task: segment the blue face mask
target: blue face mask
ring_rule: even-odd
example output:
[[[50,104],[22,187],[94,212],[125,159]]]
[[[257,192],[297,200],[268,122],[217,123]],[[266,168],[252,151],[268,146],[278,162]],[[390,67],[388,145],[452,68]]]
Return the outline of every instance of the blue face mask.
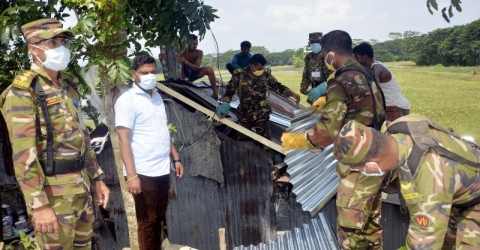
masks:
[[[320,43],[314,43],[310,44],[311,51],[316,54],[320,52],[321,51],[321,47]]]

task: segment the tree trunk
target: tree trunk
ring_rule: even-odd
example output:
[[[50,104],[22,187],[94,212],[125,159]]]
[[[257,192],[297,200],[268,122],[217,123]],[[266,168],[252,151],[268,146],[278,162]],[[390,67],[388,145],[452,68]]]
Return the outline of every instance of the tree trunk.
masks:
[[[120,180],[123,178],[123,161],[122,161],[118,135],[115,130],[115,125],[114,104],[120,93],[117,87],[109,81],[108,69],[104,65],[99,65],[99,71],[100,83],[106,119],[115,159],[117,173],[122,192],[129,232],[130,249],[139,249],[138,244],[137,225],[135,207],[133,197],[127,191],[125,182]],[[113,48],[108,51],[104,51],[106,55],[111,55],[108,59],[113,60],[117,56],[124,56],[127,54],[127,50],[125,46],[117,46],[127,41],[127,33],[125,29],[119,29],[116,34],[112,34],[105,39],[105,44],[97,43],[97,49],[102,50],[107,50],[104,48]],[[111,3],[104,11],[106,11],[110,8],[112,13],[116,12],[118,8],[124,8],[124,1],[118,0],[115,4]],[[102,27],[109,27],[116,24],[117,18],[114,17],[108,20],[103,20],[99,19],[98,22]]]
[[[178,57],[178,53],[176,48],[172,47],[166,48],[164,44],[160,48],[162,54],[166,54],[166,58],[162,60],[161,60],[163,72],[164,74],[164,79],[168,81],[168,80],[172,78],[175,79],[179,79],[182,77],[181,70],[182,64],[177,61]]]

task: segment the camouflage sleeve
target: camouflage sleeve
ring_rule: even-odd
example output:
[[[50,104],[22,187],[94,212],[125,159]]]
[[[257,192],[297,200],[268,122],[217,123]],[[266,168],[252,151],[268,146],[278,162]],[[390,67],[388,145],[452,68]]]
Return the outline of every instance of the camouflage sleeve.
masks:
[[[308,88],[311,84],[310,77],[309,78],[310,71],[308,65],[308,57],[305,57],[304,62],[304,67],[301,82],[300,87]]]
[[[279,82],[278,81],[273,75],[269,74],[267,81],[268,86],[277,93],[285,97],[286,91],[290,91],[290,89],[284,85]]]
[[[314,145],[317,148],[322,148],[327,146],[331,144],[336,134],[338,133],[342,126],[343,122],[347,109],[348,97],[345,92],[343,88],[338,82],[335,81],[330,83],[327,92],[327,101],[321,112],[321,116],[319,120],[313,128],[307,131],[308,139],[311,143],[310,147]]]
[[[462,181],[466,180],[470,177],[464,176],[456,176],[452,174],[452,168],[458,167],[458,163],[448,160],[431,151],[425,155],[423,160],[417,169],[417,173],[415,173],[414,180],[419,193],[423,196],[423,201],[413,203],[409,204],[409,197],[403,194],[408,206],[410,220],[406,243],[407,249],[442,249],[451,214],[452,204],[454,197],[452,190],[462,189],[467,187],[462,187]],[[473,179],[477,173],[471,171]],[[468,171],[465,171],[463,174],[467,175]],[[401,183],[402,186],[406,185]]]
[[[239,73],[236,72],[238,71],[235,71],[230,82],[227,86],[225,93],[222,99],[222,102],[225,102],[230,103],[233,96],[237,90],[239,86],[240,82]]]
[[[45,176],[37,157],[36,132],[36,115],[35,106],[31,95],[29,91],[21,90],[13,87],[6,90],[2,95],[4,102],[2,110],[7,126],[12,146],[14,166],[16,178],[24,195],[27,206],[34,209],[40,207],[49,203],[46,195],[44,191],[44,186]]]

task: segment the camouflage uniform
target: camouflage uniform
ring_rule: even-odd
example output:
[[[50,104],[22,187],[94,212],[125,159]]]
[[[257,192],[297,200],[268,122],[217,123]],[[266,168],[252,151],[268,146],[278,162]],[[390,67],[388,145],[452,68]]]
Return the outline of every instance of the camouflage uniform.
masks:
[[[60,235],[36,233],[36,240],[41,249],[91,249],[91,243],[93,214],[92,199],[90,192],[90,181],[103,173],[96,161],[96,156],[89,143],[90,139],[88,131],[83,122],[79,97],[75,89],[67,83],[65,79],[69,79],[77,85],[77,80],[74,76],[65,72],[59,72],[59,78],[62,85],[61,89],[54,88],[47,73],[33,63],[30,70],[20,72],[9,87],[2,94],[0,98],[1,112],[5,118],[12,146],[15,173],[31,216],[32,210],[49,204],[56,214],[60,227]],[[39,161],[46,161],[47,142],[46,137],[47,131],[43,115],[40,107],[37,103],[37,94],[30,86],[35,77],[47,96],[46,103],[50,118],[53,134],[54,162],[74,160],[80,156],[85,156],[85,167],[82,171],[46,176]],[[51,38],[52,31],[60,33],[65,32],[61,27],[61,23],[52,19],[44,19],[24,25],[21,30],[48,21],[52,21],[46,38]],[[43,38],[41,34],[37,33],[36,37]]]
[[[356,195],[361,195],[363,190],[383,188],[379,179],[388,179],[399,178],[401,193],[407,205],[410,217],[410,223],[406,243],[406,249],[459,249],[480,249],[480,190],[479,169],[443,156],[437,150],[431,149],[423,156],[413,177],[410,169],[407,165],[407,160],[413,149],[413,141],[412,136],[408,134],[396,133],[391,135],[396,141],[398,148],[397,170],[380,177],[371,177],[363,176],[364,179],[372,179],[365,185],[361,183],[353,183],[355,189],[352,193]],[[351,164],[363,162],[372,142],[370,129],[353,122],[346,125],[339,134],[334,146],[334,155],[341,161],[344,168]],[[465,159],[475,162],[480,162],[480,150],[470,144],[436,129],[430,128],[428,133],[436,143]],[[420,115],[408,115],[398,119],[390,125],[404,121],[423,121],[429,119]],[[359,216],[349,215],[339,215],[339,219],[349,220],[353,223],[358,222]],[[349,175],[363,175],[356,171],[352,171]]]
[[[256,133],[270,140],[270,130],[269,117],[271,112],[271,108],[266,101],[268,88],[267,85],[277,93],[284,96],[290,89],[278,82],[276,78],[271,75],[270,69],[265,69],[265,73],[259,77],[252,77],[240,68],[234,71],[231,82],[227,87],[224,95],[222,101],[230,103],[233,96],[238,88],[240,103],[236,110],[236,114],[240,125],[249,129],[255,128]]]
[[[335,72],[329,77],[327,95],[327,101],[321,112],[321,117],[315,126],[307,132],[308,137],[307,144],[310,149],[322,148],[330,144],[332,140],[338,133],[344,124],[352,120],[359,122],[368,126],[373,126],[373,106],[370,89],[367,84],[367,79],[365,75],[357,71],[346,71],[337,76]],[[379,188],[371,189],[355,199],[349,200],[353,191],[351,183],[368,183],[372,180],[363,180],[362,176],[357,176],[351,175],[342,179],[338,187],[337,202],[337,208],[339,215],[339,219],[343,216],[361,215],[363,223],[351,223],[347,220],[338,220],[337,231],[340,245],[347,249],[366,249],[369,245],[373,249],[380,249],[382,230],[380,223],[381,195]],[[370,83],[375,96],[377,112],[377,121],[381,124],[385,119],[385,112],[380,94],[379,89],[373,79]],[[362,68],[360,64],[354,60],[349,60],[343,67],[352,66]]]
[[[301,85],[299,85],[307,90],[310,86],[313,88],[317,86],[323,82],[327,81],[330,74],[330,72],[327,68],[324,61],[325,61],[321,53],[313,54],[315,53],[311,52],[306,55],[304,60],[305,64],[302,76]],[[322,36],[322,33],[317,32],[315,33],[309,33],[309,40],[320,40]]]

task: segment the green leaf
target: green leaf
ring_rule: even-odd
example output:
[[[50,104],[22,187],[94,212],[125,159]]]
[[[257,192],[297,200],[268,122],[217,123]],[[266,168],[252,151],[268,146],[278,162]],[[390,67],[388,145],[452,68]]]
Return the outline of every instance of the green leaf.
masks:
[[[428,1],[433,8],[438,11],[438,5],[436,1],[437,0],[428,0]]]
[[[10,41],[10,28],[9,26],[2,27],[4,28],[0,30],[0,43],[6,45],[8,45]]]
[[[453,15],[452,7],[454,6],[450,5],[448,9],[448,15],[450,19]]]
[[[430,3],[431,2],[427,1],[427,8],[430,14],[433,15],[433,11],[431,9]]]
[[[450,23],[450,19],[448,17],[446,13],[447,8],[445,7],[444,7],[441,12],[442,12],[442,17],[449,23]]]
[[[455,7],[458,12],[461,12],[462,10],[461,5],[460,7],[461,1],[459,0],[452,0],[451,2],[454,7]]]

